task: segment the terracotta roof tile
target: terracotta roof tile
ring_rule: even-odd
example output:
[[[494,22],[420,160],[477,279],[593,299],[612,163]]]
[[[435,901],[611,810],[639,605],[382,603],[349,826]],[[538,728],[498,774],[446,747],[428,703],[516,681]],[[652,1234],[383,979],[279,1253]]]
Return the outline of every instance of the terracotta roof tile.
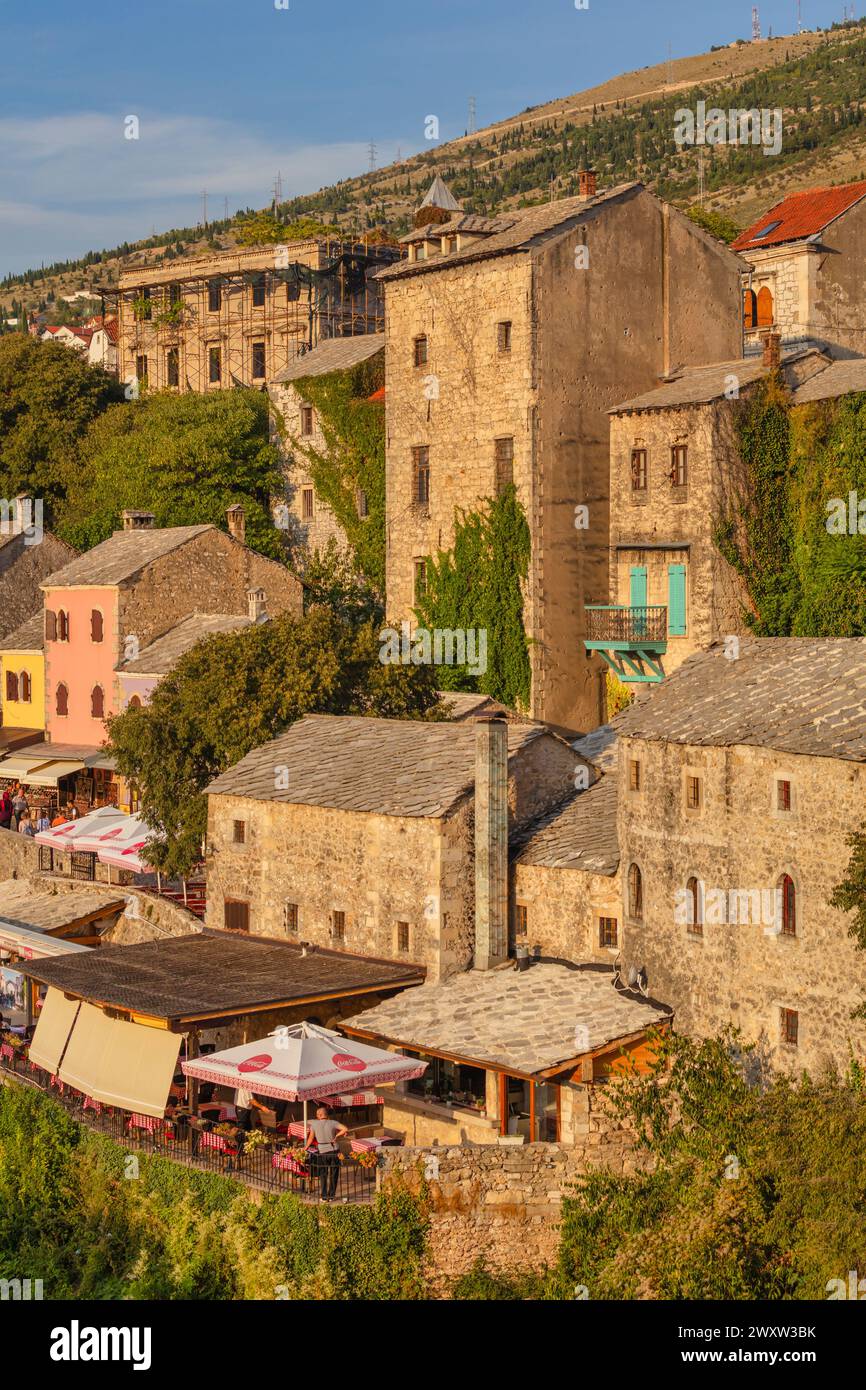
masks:
[[[866,195],[866,181],[844,185],[814,189],[790,195],[770,209],[762,218],[747,229],[732,243],[731,249],[737,252],[799,240],[817,234]],[[770,225],[773,229],[765,236],[757,235]]]

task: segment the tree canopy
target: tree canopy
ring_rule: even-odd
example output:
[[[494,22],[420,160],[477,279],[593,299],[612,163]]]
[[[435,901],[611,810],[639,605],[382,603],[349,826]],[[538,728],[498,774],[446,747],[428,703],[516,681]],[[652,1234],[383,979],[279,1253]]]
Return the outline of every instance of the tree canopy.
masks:
[[[377,624],[355,626],[326,608],[314,607],[301,619],[286,615],[238,633],[211,637],[186,654],[155,690],[148,706],[130,709],[109,719],[109,743],[121,774],[133,779],[142,790],[142,814],[153,832],[148,855],[154,866],[172,875],[185,874],[199,858],[207,824],[206,786],[220,773],[280,733],[304,714],[319,713],[417,718],[436,713],[437,699],[434,668],[381,664]]]

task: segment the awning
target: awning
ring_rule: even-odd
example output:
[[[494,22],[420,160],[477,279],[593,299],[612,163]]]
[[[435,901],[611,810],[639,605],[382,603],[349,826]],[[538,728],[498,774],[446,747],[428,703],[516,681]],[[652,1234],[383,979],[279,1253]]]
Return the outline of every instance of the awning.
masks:
[[[90,949],[77,943],[48,935],[44,930],[34,927],[25,927],[9,921],[0,916],[0,947],[10,950],[26,959],[35,959],[67,954]]]
[[[49,987],[29,1049],[29,1059],[52,1074],[55,1074],[77,1017],[81,1003],[79,999],[70,1000],[59,990]]]
[[[61,779],[82,770],[86,765],[80,761],[65,761],[57,760],[48,762],[37,768],[26,777],[20,779],[34,786],[56,787]]]
[[[25,782],[31,780],[30,774],[46,765],[48,760],[44,757],[13,755],[0,761],[0,778],[10,778]]]
[[[83,1003],[58,1074],[61,1079],[85,1094],[110,1105],[159,1118],[163,1116],[181,1044],[181,1035],[108,1017],[103,1011],[87,1003]]]

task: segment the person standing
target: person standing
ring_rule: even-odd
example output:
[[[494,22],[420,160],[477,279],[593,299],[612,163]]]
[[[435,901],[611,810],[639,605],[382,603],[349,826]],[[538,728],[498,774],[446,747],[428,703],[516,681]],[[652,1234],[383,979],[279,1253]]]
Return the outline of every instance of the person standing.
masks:
[[[335,1196],[339,1179],[339,1153],[335,1141],[348,1133],[347,1127],[331,1119],[327,1105],[318,1105],[315,1120],[308,1122],[307,1147],[311,1149],[310,1160],[311,1172],[320,1174],[320,1194],[322,1202],[331,1202]]]
[[[13,815],[12,829],[20,829],[22,822],[27,816],[29,810],[29,806],[23,789],[18,782],[12,797]]]
[[[8,789],[4,789],[0,802],[0,828],[10,829],[13,813],[13,808],[12,801],[9,795]]]

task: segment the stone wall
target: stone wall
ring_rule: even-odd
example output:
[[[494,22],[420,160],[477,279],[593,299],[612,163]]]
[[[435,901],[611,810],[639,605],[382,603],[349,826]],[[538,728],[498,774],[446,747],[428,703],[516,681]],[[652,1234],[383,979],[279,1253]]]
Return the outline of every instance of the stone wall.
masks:
[[[319,495],[314,486],[305,450],[312,449],[318,454],[327,455],[327,446],[322,429],[318,410],[313,409],[313,428],[311,436],[302,435],[301,408],[307,402],[292,382],[283,383],[273,382],[268,387],[274,413],[278,418],[281,429],[274,431],[274,441],[279,449],[286,493],[280,500],[288,509],[288,536],[291,546],[304,558],[316,551],[324,552],[332,540],[341,552],[349,553],[350,548],[343,530],[328,504]],[[304,516],[304,491],[312,491],[312,516]]]
[[[530,945],[540,945],[542,955],[578,962],[594,961],[610,964],[618,954],[622,938],[621,889],[619,874],[609,875],[589,873],[576,869],[517,863],[512,868],[512,902],[527,908],[527,937]],[[602,917],[615,919],[618,923],[617,948],[607,948],[599,945],[599,921]]]
[[[713,1035],[732,1023],[780,1070],[820,1072],[828,1063],[846,1067],[851,1046],[860,1057],[866,1048],[866,1027],[850,1015],[866,993],[866,960],[848,933],[849,918],[828,902],[847,865],[846,835],[862,826],[866,791],[866,768],[856,762],[778,753],[754,747],[696,747],[622,737],[620,741],[622,787],[629,759],[640,760],[642,792],[625,792],[619,799],[618,819],[624,900],[630,864],[639,866],[643,883],[643,921],[630,918],[623,900],[624,964],[647,968],[649,994],[674,1008],[677,1032],[701,1036]],[[790,876],[796,888],[796,935],[774,932],[775,890],[783,873]],[[692,876],[704,885],[706,921],[701,935],[691,931],[676,898]],[[736,899],[735,921],[717,922],[710,917],[710,889],[751,895]],[[797,1047],[782,1038],[781,1010],[794,1010],[800,1018]],[[700,777],[703,803],[698,812],[685,808],[685,777]],[[791,811],[777,810],[776,780],[791,783]],[[766,893],[766,911],[754,894]]]
[[[445,1293],[453,1280],[469,1272],[480,1259],[490,1271],[516,1272],[541,1269],[556,1263],[562,1199],[568,1196],[578,1178],[593,1168],[606,1167],[619,1174],[635,1173],[647,1162],[642,1153],[634,1151],[632,1135],[610,1115],[603,1092],[597,1087],[581,1087],[579,1101],[584,1113],[580,1136],[574,1145],[542,1144],[494,1144],[382,1149],[379,1187],[401,1180],[418,1192],[426,1181],[430,1205],[430,1250],[428,1271],[433,1295]]]

